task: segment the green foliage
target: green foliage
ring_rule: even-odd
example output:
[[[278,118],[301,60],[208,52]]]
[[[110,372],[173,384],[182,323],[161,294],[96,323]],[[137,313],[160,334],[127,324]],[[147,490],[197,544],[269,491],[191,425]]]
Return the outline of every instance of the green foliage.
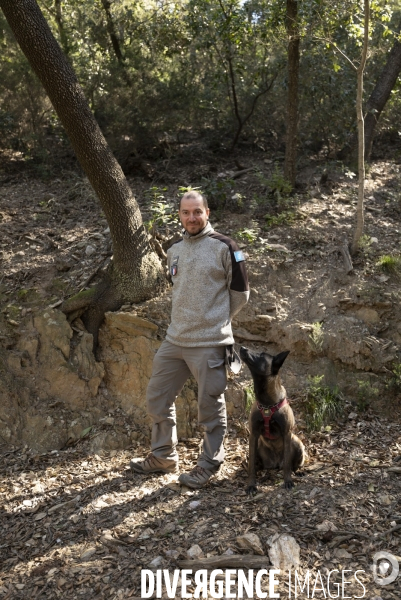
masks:
[[[178,225],[179,221],[176,207],[174,202],[168,200],[165,196],[166,188],[160,188],[156,186],[153,186],[146,191],[144,195],[147,200],[149,209],[151,216],[149,220],[145,223],[148,230],[153,233],[160,229],[170,228],[175,229]]]
[[[18,299],[21,300],[25,300],[29,293],[29,290],[27,289],[22,288],[18,290],[17,295]]]
[[[285,178],[282,172],[276,164],[273,172],[269,178],[267,178],[260,172],[257,174],[260,181],[269,191],[269,194],[273,196],[276,200],[277,206],[285,205],[292,191],[292,186],[290,182]]]
[[[246,415],[249,415],[251,408],[255,401],[255,395],[253,387],[245,387],[244,390],[244,406]]]
[[[209,207],[213,210],[221,210],[236,203],[231,201],[233,194],[234,181],[230,179],[223,179],[207,178],[203,177],[201,181],[201,188],[207,199]]]
[[[256,204],[265,206],[270,209],[269,213],[265,215],[266,225],[265,229],[276,226],[291,224],[297,220],[304,218],[295,208],[299,200],[298,196],[292,194],[292,187],[290,183],[284,176],[278,166],[276,165],[270,177],[266,177],[263,173],[259,172],[257,176],[265,191],[263,195],[259,195],[253,196]]]
[[[397,255],[396,256],[392,255],[384,255],[379,258],[376,264],[376,266],[386,273],[393,274],[399,274],[401,269],[401,256]]]
[[[185,193],[192,191],[197,191],[201,193],[202,193],[200,187],[186,186],[180,186],[178,189],[178,195],[180,199]]]
[[[319,376],[310,376],[308,379],[308,385],[305,403],[305,420],[308,431],[320,431],[322,427],[326,425],[338,417],[342,412],[344,405],[344,400],[341,394],[337,388],[331,388],[323,383],[324,375]]]
[[[234,237],[239,240],[250,244],[254,244],[257,241],[258,237],[258,232],[256,229],[250,228],[244,228],[235,232]]]
[[[17,297],[19,302],[29,305],[39,304],[42,302],[42,298],[37,289],[33,288],[20,288],[17,293]]]
[[[379,389],[373,385],[372,385],[370,381],[364,380],[358,380],[357,405],[357,409],[362,412],[366,410],[378,399],[379,393]]]
[[[361,236],[358,242],[358,245],[361,251],[367,251],[370,247],[372,243],[371,238],[371,236],[365,234]]]
[[[242,140],[276,151],[281,145],[285,128],[285,107],[287,92],[287,37],[285,31],[286,6],[284,2],[261,0],[190,0],[186,3],[151,0],[121,0],[109,3],[108,15],[101,0],[70,0],[60,3],[59,14],[50,1],[39,3],[54,34],[75,70],[97,120],[126,172],[134,168],[133,158],[170,159],[176,143],[185,144],[199,134],[222,149],[231,144],[241,124]],[[354,131],[355,73],[336,47],[357,64],[360,55],[361,33],[361,4],[345,0],[330,3],[312,0],[298,4],[302,53],[300,66],[299,139],[302,151],[324,154],[334,153],[351,141]],[[44,163],[64,164],[53,150],[54,146],[64,152],[68,143],[55,113],[41,85],[32,72],[0,11],[0,38],[2,45],[0,60],[0,146],[21,153],[28,166],[41,176],[48,176]],[[371,53],[366,72],[366,96],[371,92],[395,39],[399,14],[399,3],[392,2],[372,4]],[[269,195],[255,195],[256,203],[277,204],[276,209],[287,209],[288,185],[277,166],[268,183]],[[242,211],[246,200],[221,183],[210,181],[212,203],[219,208]],[[401,130],[401,96],[397,85],[378,124],[389,133]]]
[[[213,116],[215,123],[225,124],[230,131],[234,142],[235,131],[242,127],[254,112],[257,104],[267,91],[273,78],[277,73],[276,57],[280,54],[279,48],[285,50],[285,42],[274,35],[272,15],[278,8],[277,4],[272,8],[264,0],[253,3],[238,0],[189,0],[185,23],[192,38],[191,48],[193,52],[194,71],[203,79],[204,88],[201,92],[209,91],[202,104],[205,113]]]
[[[392,366],[391,371],[391,375],[386,385],[387,390],[393,394],[397,395],[401,393],[401,363],[397,363]]]
[[[266,226],[265,229],[272,227],[283,225],[289,225],[302,218],[304,218],[300,214],[293,210],[285,210],[277,215],[265,215]]]
[[[312,332],[309,334],[308,343],[314,353],[318,354],[321,352],[323,346],[324,338],[323,326],[321,322],[316,322],[312,324]]]
[[[90,426],[82,430],[79,437],[82,439],[88,436],[93,427],[94,426]]]

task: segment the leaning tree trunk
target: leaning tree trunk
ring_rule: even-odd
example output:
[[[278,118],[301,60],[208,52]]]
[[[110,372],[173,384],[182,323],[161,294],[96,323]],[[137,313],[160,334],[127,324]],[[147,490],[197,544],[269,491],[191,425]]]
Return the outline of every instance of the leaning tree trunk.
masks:
[[[288,49],[288,88],[287,111],[286,136],[286,144],[284,170],[284,175],[294,188],[295,185],[296,175],[297,141],[298,113],[298,87],[299,71],[300,53],[299,49],[300,43],[298,25],[298,0],[287,0],[286,17],[286,27],[289,40]]]
[[[370,160],[373,142],[374,132],[377,123],[400,73],[401,69],[401,43],[396,40],[389,54],[388,59],[378,79],[374,89],[370,97],[367,102],[366,108],[365,127],[365,155],[367,160]]]
[[[93,333],[96,344],[98,328],[103,319],[105,311],[118,309],[122,303],[142,301],[151,297],[163,287],[165,279],[160,261],[151,248],[138,205],[129,187],[121,168],[109,148],[90,109],[72,68],[64,56],[39,8],[36,0],[0,0],[0,6],[21,48],[44,87],[65,129],[81,165],[98,197],[110,227],[114,254],[113,262],[99,285],[68,300],[62,308],[67,313],[84,308],[83,320],[88,330]]]

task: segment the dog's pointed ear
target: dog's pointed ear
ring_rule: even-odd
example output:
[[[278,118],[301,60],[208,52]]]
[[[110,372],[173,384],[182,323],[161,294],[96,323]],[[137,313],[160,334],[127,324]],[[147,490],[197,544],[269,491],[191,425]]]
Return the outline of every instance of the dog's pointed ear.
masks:
[[[291,351],[284,351],[273,357],[272,364],[272,375],[277,375],[286,358],[290,352]]]

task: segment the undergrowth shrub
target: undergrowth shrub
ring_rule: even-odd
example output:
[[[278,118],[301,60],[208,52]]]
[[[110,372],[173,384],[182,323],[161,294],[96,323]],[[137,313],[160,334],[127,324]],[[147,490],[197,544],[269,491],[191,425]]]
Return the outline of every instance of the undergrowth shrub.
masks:
[[[378,260],[376,264],[378,268],[386,273],[399,275],[401,271],[401,256],[397,255],[382,255]]]
[[[213,210],[218,211],[222,210],[226,208],[231,208],[235,212],[241,212],[237,209],[242,209],[243,205],[243,201],[242,196],[238,194],[234,194],[234,181],[231,179],[224,179],[210,178],[202,177],[201,184],[202,191],[207,198],[209,207]]]
[[[379,389],[375,386],[369,381],[363,380],[358,380],[357,404],[357,408],[360,412],[367,410],[374,401],[378,399],[379,393]]]
[[[323,345],[324,339],[324,335],[322,323],[318,322],[312,323],[312,329],[310,334],[308,337],[308,343],[313,352],[317,354],[321,352]]]
[[[161,188],[154,186],[144,193],[150,213],[150,219],[145,223],[147,228],[150,233],[154,234],[156,231],[168,229],[177,229],[179,221],[176,207],[174,201],[170,200],[166,197],[167,188]]]
[[[244,392],[244,406],[246,415],[249,415],[252,406],[255,401],[255,394],[253,388],[254,387],[245,387]]]
[[[391,370],[391,374],[389,379],[386,384],[386,387],[389,392],[395,395],[401,394],[401,363],[397,363],[392,366]]]
[[[308,382],[305,405],[305,421],[308,431],[320,431],[322,427],[333,421],[343,411],[344,399],[337,387],[331,388],[323,383],[324,375],[308,377]]]

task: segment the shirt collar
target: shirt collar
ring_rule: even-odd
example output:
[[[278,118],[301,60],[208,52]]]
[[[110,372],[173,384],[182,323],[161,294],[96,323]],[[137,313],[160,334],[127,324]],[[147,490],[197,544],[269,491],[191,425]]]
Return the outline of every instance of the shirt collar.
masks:
[[[183,230],[183,239],[188,240],[196,240],[204,237],[208,235],[214,231],[209,221],[208,221],[206,225],[198,234],[194,235],[190,235],[187,231]]]

